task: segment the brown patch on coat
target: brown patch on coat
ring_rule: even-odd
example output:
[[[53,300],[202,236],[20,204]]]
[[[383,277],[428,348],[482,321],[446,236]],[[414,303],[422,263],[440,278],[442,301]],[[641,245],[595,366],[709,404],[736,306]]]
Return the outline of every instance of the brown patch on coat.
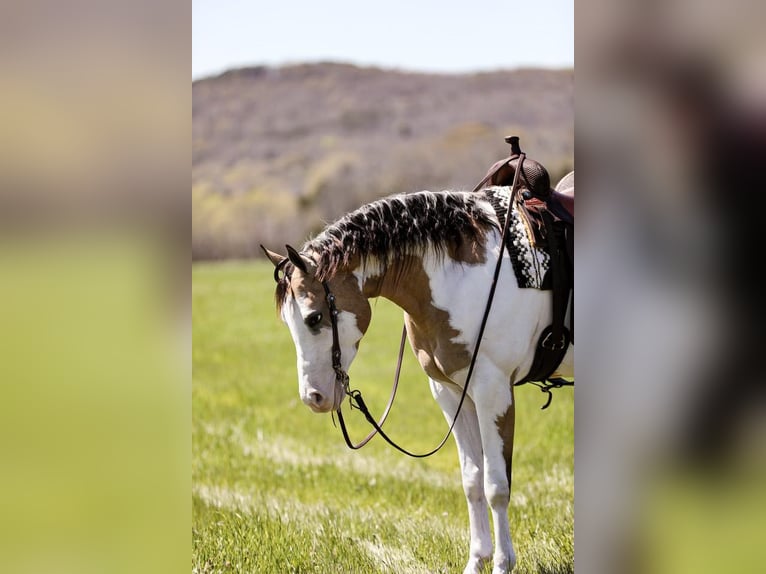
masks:
[[[480,238],[474,241],[466,241],[462,242],[458,245],[451,244],[447,249],[447,253],[450,258],[458,262],[471,265],[477,265],[486,263],[487,259],[486,254],[486,239],[483,234]]]
[[[511,390],[512,401],[505,413],[497,417],[496,421],[496,425],[503,444],[503,455],[506,465],[506,473],[509,487],[510,487],[512,478],[512,463],[515,423],[515,400],[513,396],[513,387]]]
[[[391,267],[384,276],[369,277],[362,288],[366,297],[382,296],[390,300],[406,311],[405,319],[409,340],[420,364],[429,377],[441,382],[453,382],[450,376],[469,365],[472,351],[463,344],[452,341],[461,334],[450,325],[448,312],[433,305],[428,276],[419,257],[407,256]]]

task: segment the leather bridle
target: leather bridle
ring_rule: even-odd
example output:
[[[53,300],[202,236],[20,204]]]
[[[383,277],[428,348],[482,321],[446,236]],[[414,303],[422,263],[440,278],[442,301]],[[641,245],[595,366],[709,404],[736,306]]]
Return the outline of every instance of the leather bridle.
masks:
[[[350,404],[352,408],[361,408],[357,405],[362,405],[361,410],[369,417],[369,412],[363,402],[360,391],[350,389],[350,378],[342,365],[342,354],[339,337],[338,322],[339,311],[336,304],[336,298],[327,281],[321,281],[322,286],[325,292],[325,297],[328,308],[332,332],[331,361],[335,375],[336,391],[339,385],[344,394],[350,396]],[[381,417],[378,421],[372,420],[373,429],[366,437],[356,444],[352,443],[348,434],[342,414],[340,404],[336,410],[345,441],[349,448],[356,450],[364,446],[377,434],[389,415],[397,392],[403,359],[406,340],[406,329],[403,329],[400,344],[397,363],[391,393],[389,399]],[[284,273],[284,268],[290,260],[286,256],[276,265],[274,273],[275,282],[280,283],[280,272]]]
[[[330,319],[332,331],[332,345],[331,349],[332,365],[336,379],[336,386],[340,385],[345,395],[350,397],[349,405],[353,408],[360,408],[367,418],[371,418],[359,390],[350,390],[350,379],[348,374],[343,368],[341,362],[342,356],[339,339],[337,318],[339,313],[335,303],[336,299],[327,282],[323,280],[322,285],[326,295],[326,300],[330,314]],[[345,441],[348,447],[354,450],[360,449],[379,432],[391,409],[397,392],[406,338],[406,330],[403,330],[392,390],[386,407],[379,421],[372,420],[373,430],[363,439],[359,443],[353,444],[348,434],[340,405],[335,411],[337,415]]]
[[[326,300],[329,309],[332,332],[332,345],[331,349],[332,365],[336,379],[336,384],[340,384],[346,394],[349,394],[349,377],[346,371],[343,369],[341,361],[342,355],[339,338],[338,323],[337,319],[339,312],[335,303],[337,299],[331,290],[326,280],[321,282],[325,292]],[[274,275],[275,282],[279,283],[281,279],[279,274],[282,272],[285,279],[287,279],[284,268],[288,262],[290,262],[289,258],[285,257],[275,266]]]
[[[332,345],[331,349],[332,365],[336,379],[336,384],[340,384],[346,394],[349,394],[349,376],[342,366],[341,361],[342,356],[339,339],[337,318],[339,313],[335,303],[336,299],[329,287],[327,281],[321,282],[326,295],[326,301],[329,309],[332,332]]]

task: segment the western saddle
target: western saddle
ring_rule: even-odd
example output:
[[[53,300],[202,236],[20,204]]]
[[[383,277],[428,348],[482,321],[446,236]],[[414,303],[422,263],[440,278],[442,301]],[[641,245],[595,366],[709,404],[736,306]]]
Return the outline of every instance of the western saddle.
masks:
[[[522,170],[519,176],[520,184],[524,189],[524,200],[536,199],[545,203],[549,211],[559,219],[573,226],[574,214],[574,179],[573,172],[564,177],[554,190],[550,185],[550,177],[546,169],[539,162],[525,157],[522,166]],[[511,147],[511,156],[497,162],[491,166],[480,187],[488,185],[507,186],[512,185],[521,150],[518,136],[508,136],[504,139]]]
[[[520,161],[518,208],[534,233],[536,243],[547,251],[550,257],[550,281],[544,281],[553,292],[553,311],[552,324],[544,330],[540,338],[531,370],[518,384],[533,382],[549,395],[549,399],[544,408],[550,403],[550,389],[559,386],[573,384],[562,379],[550,379],[562,360],[573,337],[574,328],[573,293],[573,266],[574,261],[573,238],[574,214],[574,171],[567,174],[557,185],[556,189],[551,188],[549,173],[539,162],[528,158],[521,152],[518,136],[509,136],[504,139],[511,147],[511,155],[493,164],[484,179],[475,187],[476,192],[487,186],[512,186]],[[564,326],[567,307],[570,315],[570,329]]]

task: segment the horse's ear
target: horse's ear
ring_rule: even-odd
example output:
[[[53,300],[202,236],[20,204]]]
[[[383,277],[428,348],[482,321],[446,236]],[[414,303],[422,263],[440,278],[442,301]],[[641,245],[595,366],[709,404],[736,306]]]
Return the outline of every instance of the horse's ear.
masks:
[[[300,269],[304,274],[309,274],[308,266],[312,263],[302,256],[290,245],[286,245],[287,252],[289,261],[294,264],[296,268]]]
[[[286,257],[271,251],[266,248],[261,244],[260,246],[263,251],[268,258],[274,265],[276,267],[280,266]]]

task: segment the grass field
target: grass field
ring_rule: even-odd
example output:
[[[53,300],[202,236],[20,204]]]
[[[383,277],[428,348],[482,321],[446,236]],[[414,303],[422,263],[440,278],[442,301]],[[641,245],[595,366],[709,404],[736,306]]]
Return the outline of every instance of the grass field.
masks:
[[[412,460],[396,452],[377,438],[357,453],[348,450],[330,416],[313,414],[298,398],[294,349],[287,329],[274,313],[272,267],[268,263],[197,264],[193,268],[193,411],[192,482],[193,493],[192,572],[356,573],[461,572],[468,555],[468,518],[453,439],[430,459]],[[573,573],[573,390],[556,390],[552,406],[540,412],[545,397],[531,385],[517,389],[516,441],[510,517],[519,573]],[[373,322],[350,371],[352,387],[360,388],[374,413],[380,413],[389,395],[402,321],[401,311],[383,299],[373,303]],[[386,426],[393,438],[416,452],[431,449],[442,437],[447,425],[429,391],[426,377],[408,351],[397,400]],[[359,438],[368,431],[360,413],[349,414],[352,437]]]

